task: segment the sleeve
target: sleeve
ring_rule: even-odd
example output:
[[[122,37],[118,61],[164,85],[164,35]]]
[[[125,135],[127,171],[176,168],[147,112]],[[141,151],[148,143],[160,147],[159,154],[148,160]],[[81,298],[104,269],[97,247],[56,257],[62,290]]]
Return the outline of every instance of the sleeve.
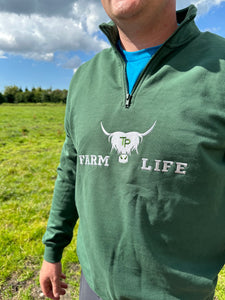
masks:
[[[57,170],[58,175],[56,180],[51,208],[46,231],[42,240],[45,245],[44,259],[49,262],[55,263],[61,261],[63,250],[72,240],[74,227],[78,218],[78,215],[75,203],[75,188],[76,164],[77,154],[70,134],[69,125],[69,106],[67,103],[65,121],[66,138],[63,147],[60,160],[60,164]]]

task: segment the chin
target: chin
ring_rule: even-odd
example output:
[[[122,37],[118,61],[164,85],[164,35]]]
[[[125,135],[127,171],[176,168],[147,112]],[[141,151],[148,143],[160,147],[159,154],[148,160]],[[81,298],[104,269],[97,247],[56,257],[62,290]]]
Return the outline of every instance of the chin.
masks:
[[[141,5],[142,0],[116,0],[111,2],[111,18],[113,19],[126,18],[126,19],[134,16],[135,15],[140,13]],[[110,16],[110,11],[109,14]]]

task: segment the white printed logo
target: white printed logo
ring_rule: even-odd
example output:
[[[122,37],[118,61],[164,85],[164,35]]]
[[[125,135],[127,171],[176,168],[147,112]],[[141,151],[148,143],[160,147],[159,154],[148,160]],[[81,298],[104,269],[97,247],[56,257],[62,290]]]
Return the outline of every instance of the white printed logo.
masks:
[[[101,123],[101,127],[103,132],[107,137],[108,135],[108,141],[111,142],[112,147],[111,152],[114,148],[116,150],[119,156],[119,162],[124,164],[129,162],[128,161],[128,155],[131,155],[131,152],[135,150],[138,155],[138,148],[139,144],[143,141],[143,137],[149,134],[153,129],[155,127],[156,121],[155,121],[151,128],[145,132],[144,133],[134,132],[127,132],[129,133],[120,132],[108,133],[104,128],[102,122]]]

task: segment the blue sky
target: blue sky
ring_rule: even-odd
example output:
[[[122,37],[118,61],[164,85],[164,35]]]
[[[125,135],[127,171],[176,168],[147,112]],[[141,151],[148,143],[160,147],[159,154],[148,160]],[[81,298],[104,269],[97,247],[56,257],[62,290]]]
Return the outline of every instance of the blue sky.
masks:
[[[98,30],[98,24],[108,20],[101,6],[100,1],[92,0],[66,0],[62,1],[58,0],[0,0],[0,91],[3,92],[5,86],[12,85],[16,85],[22,89],[36,87],[58,89],[68,89],[69,84],[74,72],[82,63],[90,59],[96,53],[108,46],[103,36]],[[195,0],[191,3],[197,4],[199,13],[196,22],[201,31],[210,31],[225,37],[225,0]],[[177,0],[177,8],[179,9],[189,5],[192,1],[186,0]]]

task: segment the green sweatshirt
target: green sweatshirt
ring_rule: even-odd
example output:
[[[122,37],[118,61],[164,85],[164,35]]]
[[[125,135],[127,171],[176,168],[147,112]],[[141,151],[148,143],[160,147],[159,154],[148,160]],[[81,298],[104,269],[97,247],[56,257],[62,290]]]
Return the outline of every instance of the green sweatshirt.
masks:
[[[131,94],[127,96],[127,87],[124,62],[116,47],[118,33],[113,23],[104,24],[100,27],[110,40],[112,47],[104,50],[79,68],[72,80],[69,91],[65,117],[66,139],[63,147],[48,225],[43,239],[45,246],[45,259],[50,262],[60,261],[64,247],[71,241],[73,228],[78,218],[80,218],[77,242],[77,253],[86,279],[91,288],[104,300],[194,300],[213,299],[218,274],[225,262],[225,39],[209,33],[200,33],[194,22],[196,11],[194,5],[177,13],[177,20],[180,25],[176,31],[161,47],[141,74]]]

